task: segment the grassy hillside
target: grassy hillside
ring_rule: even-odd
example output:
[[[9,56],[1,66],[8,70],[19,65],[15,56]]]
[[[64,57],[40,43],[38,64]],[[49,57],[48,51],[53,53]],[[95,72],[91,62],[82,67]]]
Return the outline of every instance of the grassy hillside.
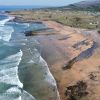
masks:
[[[73,10],[74,9],[75,10],[79,10],[90,11],[94,11],[99,12],[100,10],[100,0],[86,0],[88,1],[84,1],[73,4],[69,5],[63,8],[69,8]]]

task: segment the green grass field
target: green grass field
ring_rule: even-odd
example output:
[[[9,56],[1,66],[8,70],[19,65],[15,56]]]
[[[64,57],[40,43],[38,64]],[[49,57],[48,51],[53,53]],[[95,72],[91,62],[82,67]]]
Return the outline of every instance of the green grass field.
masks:
[[[39,9],[37,10],[32,10],[28,11],[26,10],[22,11],[18,11],[10,12],[10,14],[13,14],[18,16],[19,14],[23,19],[28,20],[51,20],[56,21],[63,24],[68,26],[81,28],[92,29],[99,29],[100,27],[100,15],[99,13],[95,13],[87,11],[70,11],[66,10],[66,12],[64,9],[64,11],[57,9],[59,10],[55,9]]]

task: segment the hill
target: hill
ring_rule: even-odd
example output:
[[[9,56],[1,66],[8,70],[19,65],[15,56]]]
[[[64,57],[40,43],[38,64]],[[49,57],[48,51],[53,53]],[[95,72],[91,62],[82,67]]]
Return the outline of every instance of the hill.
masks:
[[[71,4],[67,6],[63,7],[63,9],[69,9],[74,10],[72,9],[77,10],[85,10],[96,11],[100,11],[100,0],[88,0],[86,1],[82,1],[77,3]]]

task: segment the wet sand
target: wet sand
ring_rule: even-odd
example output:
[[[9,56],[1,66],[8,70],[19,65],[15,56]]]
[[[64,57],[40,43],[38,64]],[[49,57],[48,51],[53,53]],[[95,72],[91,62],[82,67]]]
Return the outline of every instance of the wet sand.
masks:
[[[95,97],[95,100],[99,100],[100,94],[99,96],[100,90],[99,82],[100,80],[99,78],[100,74],[99,70],[100,68],[100,53],[97,47],[94,52],[91,56],[88,57],[73,63],[70,67],[70,68],[63,69],[63,67],[76,57],[77,58],[83,51],[83,54],[86,50],[91,49],[92,45],[93,47],[94,39],[93,40],[92,36],[84,36],[83,34],[79,34],[81,30],[73,28],[61,25],[61,24],[51,21],[44,21],[43,23],[47,25],[49,28],[53,28],[54,30],[50,33],[54,32],[56,34],[48,35],[42,35],[42,33],[39,33],[39,35],[33,37],[39,42],[38,49],[40,52],[43,58],[45,59],[49,66],[50,70],[55,78],[57,82],[58,89],[61,97],[61,100],[68,100],[68,97],[72,100],[94,100]],[[81,81],[85,82],[87,86],[86,90],[88,93],[87,95],[77,96],[75,93],[74,95],[70,89],[70,94],[65,94],[67,90],[66,89],[67,87],[75,85],[75,84],[80,81]],[[74,99],[71,99],[70,95],[71,97],[72,95]],[[91,77],[95,78],[94,81]],[[82,41],[85,41],[85,43],[82,43]],[[89,53],[89,52],[90,51],[86,52]],[[46,34],[45,32],[44,34]],[[79,92],[80,94],[80,91]]]

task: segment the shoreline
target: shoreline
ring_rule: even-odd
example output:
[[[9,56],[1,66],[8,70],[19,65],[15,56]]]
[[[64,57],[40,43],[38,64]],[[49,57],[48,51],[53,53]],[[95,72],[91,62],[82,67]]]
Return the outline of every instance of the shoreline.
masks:
[[[53,75],[56,80],[60,96],[61,96],[61,100],[69,100],[67,99],[71,96],[70,95],[74,95],[74,98],[79,98],[77,95],[73,94],[68,95],[67,93],[65,96],[66,90],[67,92],[66,87],[72,86],[73,88],[74,84],[78,84],[78,81],[80,85],[82,82],[90,87],[90,88],[86,89],[87,92],[88,90],[89,95],[88,94],[85,96],[83,96],[81,97],[86,99],[84,100],[87,100],[89,96],[90,96],[92,97],[88,100],[92,100],[93,96],[90,95],[92,95],[93,95],[90,90],[91,87],[92,87],[90,83],[91,82],[91,78],[89,79],[90,75],[89,77],[88,74],[93,72],[99,68],[95,67],[97,68],[93,67],[96,66],[99,64],[97,56],[99,56],[97,52],[97,54],[93,53],[94,54],[90,57],[86,59],[86,58],[81,61],[75,62],[73,65],[72,64],[70,69],[62,69],[63,66],[67,66],[65,65],[71,60],[76,57],[82,52],[83,52],[92,47],[94,39],[90,36],[86,36],[82,35],[80,29],[74,28],[67,26],[65,26],[53,21],[40,21],[45,24],[50,28],[51,28],[55,29],[52,31],[56,33],[50,35],[50,33],[47,35],[46,36],[47,32],[44,32],[44,35],[43,32],[36,33],[37,35],[32,37],[34,38],[40,43],[39,48],[40,48],[42,52],[40,52],[43,58],[47,63],[49,67],[50,71]],[[91,68],[89,64],[91,64],[91,62],[89,62],[90,59],[93,63],[93,60],[95,60],[95,65]],[[78,42],[80,42],[85,40],[86,41],[85,44],[82,44]],[[86,70],[84,67],[84,65],[88,67],[85,68],[88,68],[87,73],[85,72]],[[74,49],[73,45],[79,43]],[[93,56],[96,56],[97,59],[96,60],[93,58],[96,58]],[[95,82],[92,82],[92,84],[95,84]],[[92,91],[96,91],[94,88]],[[78,68],[76,67],[79,66]],[[73,77],[68,77],[71,76]],[[98,92],[99,94],[99,89]],[[80,100],[81,100],[81,98],[79,99]],[[97,98],[96,100],[98,100]],[[86,63],[87,62],[89,63]]]
[[[88,86],[91,88],[85,90],[86,92],[87,90],[89,94],[90,95],[88,95],[81,97],[86,99],[85,100],[89,99],[88,98],[88,96],[91,96],[91,99],[88,100],[93,100],[93,95],[89,89],[93,88],[92,87],[92,85],[88,84],[91,82],[93,84],[95,84],[95,82],[92,82],[90,81],[92,80],[90,77],[90,80],[86,80],[89,78],[88,74],[90,73],[94,73],[96,69],[98,71],[98,67],[99,65],[100,63],[98,61],[100,56],[98,51],[96,54],[96,50],[100,49],[98,48],[100,47],[96,48],[95,49],[95,50],[92,55],[88,58],[84,58],[83,60],[76,62],[72,65],[71,64],[71,68],[66,70],[62,70],[63,63],[64,64],[66,64],[66,60],[67,60],[69,59],[65,59],[65,61],[61,60],[61,59],[56,63],[51,64],[50,67],[51,65],[50,69],[56,80],[58,85],[58,89],[60,93],[61,99],[61,100],[65,100],[69,98],[66,98],[71,95],[74,95],[75,98],[80,98],[77,95],[73,94],[67,95],[69,94],[65,95],[66,87],[70,86],[77,83],[78,82],[82,82]],[[62,34],[66,34],[72,36],[71,39],[68,38],[70,43],[68,44],[68,40],[62,40],[66,42],[64,45],[65,48],[66,44],[68,45],[66,46],[71,46],[71,44],[72,40],[75,45],[75,40],[77,40],[76,44],[77,44],[79,40],[80,41],[84,40],[83,38],[87,39],[88,40],[89,40],[86,44],[90,45],[90,47],[88,46],[84,47],[84,44],[79,43],[78,45],[82,46],[82,48],[78,51],[80,52],[78,52],[74,50],[71,54],[71,50],[68,48],[63,51],[65,51],[66,50],[68,54],[69,51],[69,55],[73,58],[68,58],[70,59],[67,63],[67,65],[70,60],[71,62],[71,59],[76,57],[76,56],[82,52],[87,50],[88,49],[92,47],[94,40],[97,44],[100,38],[99,37],[97,41],[96,39],[98,36],[99,35],[96,32],[95,35],[97,35],[97,36],[93,37],[93,33],[94,32],[90,31],[92,33],[88,33],[91,35],[89,36],[85,36],[81,34],[83,36],[80,36],[81,31],[76,29],[77,28],[72,28],[65,26],[62,25],[58,23],[50,21],[46,21],[48,22],[43,22],[45,23],[51,28],[53,28],[58,32]],[[88,68],[88,73],[87,73],[83,70],[86,70],[83,65],[87,66],[86,68]],[[95,61],[92,68],[90,67],[89,67],[94,60],[95,58]],[[96,92],[96,85],[95,88],[91,90],[95,92]],[[44,60],[46,60],[49,65],[51,63],[46,59]],[[50,58],[52,58],[56,57],[52,55],[52,57]],[[97,95],[96,100],[98,100],[98,96]],[[77,35],[75,37],[75,39],[73,35]],[[89,62],[90,58],[92,62]],[[68,76],[70,76],[71,74],[72,78]],[[58,46],[57,49],[59,49],[58,47],[60,46],[56,45]],[[51,45],[49,44],[51,43],[47,44],[47,45]],[[91,51],[87,52],[90,53],[90,52]],[[79,68],[76,67],[79,66]],[[98,76],[99,75],[95,76],[98,77]],[[51,51],[50,54],[52,53]],[[76,53],[75,55],[73,54]],[[98,73],[99,73],[99,72],[95,72]],[[99,89],[98,92],[99,94]],[[81,98],[79,99],[80,100],[81,100]],[[73,63],[72,61],[71,63]],[[82,65],[83,67],[81,67]],[[97,67],[95,67],[96,65]],[[78,74],[79,72],[79,76]],[[68,49],[70,50],[67,50]],[[86,63],[87,62],[89,63]],[[75,76],[72,76],[73,75]],[[98,81],[99,83],[99,80]]]
[[[61,67],[61,69],[57,68],[59,69],[55,68],[57,69],[53,68],[55,69],[51,68],[57,65],[59,67],[63,66],[64,64],[65,66],[66,60],[69,59],[68,61],[66,62],[71,61],[69,60],[75,57],[77,54],[78,53],[79,55],[79,52],[78,52],[74,55],[73,56],[71,52],[71,56],[73,57],[69,58],[66,58],[65,55],[63,55],[59,53],[56,55],[54,55],[54,54],[55,53],[57,52],[55,50],[57,50],[58,49],[58,52],[59,50],[61,51],[60,52],[63,51],[64,53],[64,54],[68,52],[65,52],[66,51],[62,49],[62,50],[60,50],[62,48],[60,46],[60,49],[59,48],[59,46],[57,45],[60,45],[55,42],[57,42],[57,38],[61,38],[61,36],[64,36],[62,38],[65,37],[66,34],[64,34],[63,35],[62,30],[60,34],[58,34],[59,31],[57,27],[56,30],[56,34],[52,35],[46,35],[45,37],[45,33],[42,37],[40,34],[36,36],[34,36],[35,40],[37,37],[38,42],[39,40],[40,45],[44,45],[45,46],[39,48],[45,48],[41,51],[43,51],[41,54],[42,56],[46,61],[49,66],[49,68],[54,77],[55,77],[59,91],[60,91],[60,96],[64,94],[65,93],[61,94],[61,90],[59,88],[59,83],[58,85],[59,81],[57,77],[58,74],[56,74],[55,70],[60,70],[62,72],[63,71]],[[51,41],[52,39],[54,41],[53,45],[54,44],[53,46],[52,44],[50,48],[54,47],[54,45],[57,46],[58,46],[57,48],[53,48],[53,49],[50,50],[49,49],[48,45],[49,47],[51,43],[50,41]],[[84,36],[83,36],[79,34],[78,34],[80,38],[79,40],[80,42],[80,39],[84,39]],[[45,25],[51,24],[50,25],[52,26],[52,23],[53,22],[48,23],[50,22],[43,22],[48,24]],[[61,57],[62,58],[58,59],[54,57],[57,56],[59,58],[61,55]],[[67,32],[69,34],[67,35],[72,34],[73,34],[73,32],[74,31],[70,32],[71,33]],[[58,37],[54,37],[54,40],[53,37],[54,36],[56,35],[60,35]],[[65,100],[65,97],[62,97],[61,100]],[[62,41],[66,41],[68,39],[62,39]],[[91,48],[92,44],[90,41],[90,46]],[[82,48],[85,50],[88,48],[86,47],[87,48]],[[56,52],[52,53],[54,52],[50,52],[53,51],[53,50]],[[75,37],[72,35],[73,39]],[[51,55],[51,56],[49,59],[48,57]],[[58,40],[61,42],[61,39]],[[54,29],[54,26],[57,26],[55,25],[54,25],[53,26]],[[49,27],[50,28],[52,28],[53,27]],[[70,31],[70,30],[71,29],[67,30]],[[50,39],[50,40],[49,42],[48,40]],[[73,44],[72,42],[71,46]],[[70,45],[69,43],[68,45]],[[68,49],[67,47],[66,49]],[[46,53],[47,51],[47,55]],[[45,44],[46,43],[48,44]],[[73,50],[72,51],[73,53]],[[70,56],[70,53],[69,54]],[[54,23],[56,22],[53,23],[54,24]]]

